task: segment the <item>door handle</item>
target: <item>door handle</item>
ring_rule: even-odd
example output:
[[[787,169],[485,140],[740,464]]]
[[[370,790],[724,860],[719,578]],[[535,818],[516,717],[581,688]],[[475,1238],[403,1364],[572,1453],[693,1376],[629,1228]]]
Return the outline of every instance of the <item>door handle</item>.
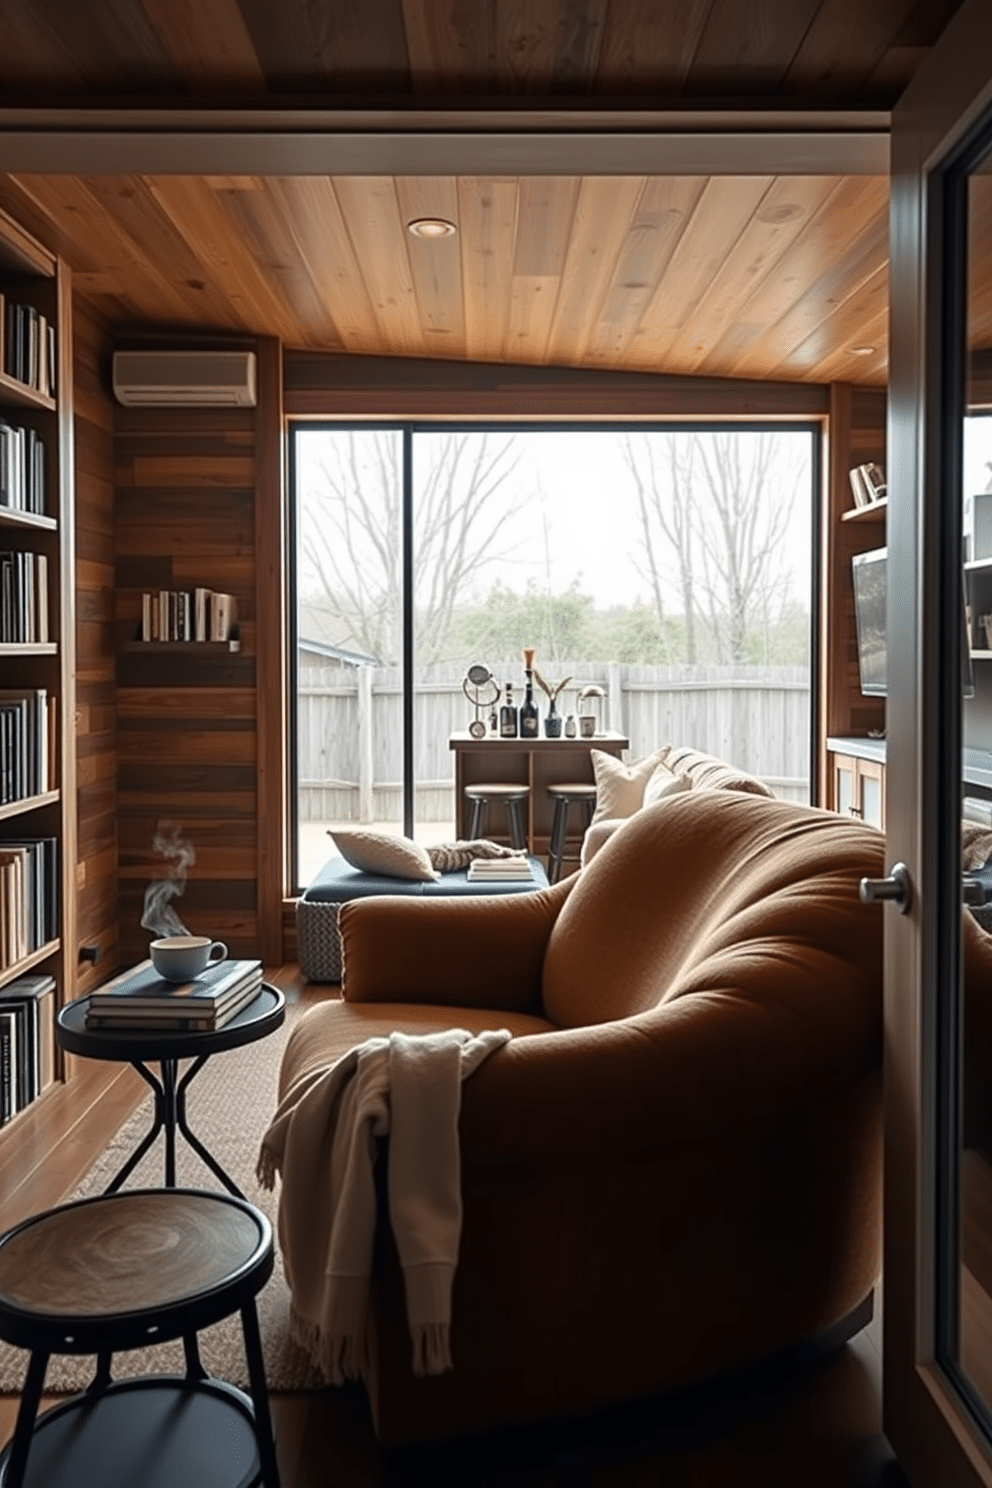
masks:
[[[875,879],[861,878],[859,886],[859,897],[864,904],[880,901],[892,901],[901,915],[908,912],[912,899],[912,888],[908,867],[903,863],[896,863],[887,878]]]

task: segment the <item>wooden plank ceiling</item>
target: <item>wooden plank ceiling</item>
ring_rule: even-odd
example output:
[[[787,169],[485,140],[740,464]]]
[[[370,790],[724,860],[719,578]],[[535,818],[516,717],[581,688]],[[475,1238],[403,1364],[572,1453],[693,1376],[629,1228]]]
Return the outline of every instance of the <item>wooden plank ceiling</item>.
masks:
[[[865,108],[890,106],[958,6],[959,0],[110,0],[77,5],[60,0],[4,0],[0,12],[0,102],[36,102],[42,89],[52,98],[170,98],[314,94],[398,96],[506,95],[671,98],[797,97]]]
[[[266,333],[295,348],[788,379],[879,381],[885,379],[887,182],[875,178],[403,177],[6,176],[0,176],[0,202],[71,263],[77,288],[109,324],[159,331]],[[530,0],[113,0],[77,7],[52,0],[4,0],[0,12],[0,109],[221,103],[257,107],[343,104],[453,107],[455,98],[566,109],[587,101],[868,109],[890,107],[956,8],[958,0]],[[419,215],[442,215],[458,225],[456,237],[432,243],[412,239],[405,223]]]
[[[0,202],[73,265],[75,286],[111,326],[272,334],[293,348],[817,381],[883,379],[887,330],[887,181],[876,178],[386,178],[32,177],[0,181]],[[413,238],[405,223],[422,215],[441,215],[458,224],[456,236],[432,242]]]

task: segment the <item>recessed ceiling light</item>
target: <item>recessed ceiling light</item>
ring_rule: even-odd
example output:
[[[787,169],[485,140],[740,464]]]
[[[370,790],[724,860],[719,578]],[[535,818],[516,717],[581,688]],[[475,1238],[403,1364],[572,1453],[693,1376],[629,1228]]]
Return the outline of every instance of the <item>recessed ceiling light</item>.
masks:
[[[852,355],[859,356],[867,356],[875,354],[876,348],[872,346],[857,346],[850,349]]]
[[[407,225],[408,230],[412,235],[427,239],[438,239],[454,235],[456,228],[452,222],[439,218],[423,218],[410,221]]]

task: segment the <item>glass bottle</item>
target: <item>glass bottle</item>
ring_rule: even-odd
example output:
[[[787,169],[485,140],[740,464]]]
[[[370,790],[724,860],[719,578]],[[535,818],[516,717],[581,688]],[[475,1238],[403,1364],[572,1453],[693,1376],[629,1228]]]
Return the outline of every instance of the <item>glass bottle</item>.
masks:
[[[518,709],[513,705],[512,684],[508,683],[505,689],[505,701],[500,710],[500,738],[518,738]]]
[[[525,697],[519,711],[519,733],[521,738],[537,738],[539,734],[539,715],[533,692],[533,672],[528,668],[525,672]]]

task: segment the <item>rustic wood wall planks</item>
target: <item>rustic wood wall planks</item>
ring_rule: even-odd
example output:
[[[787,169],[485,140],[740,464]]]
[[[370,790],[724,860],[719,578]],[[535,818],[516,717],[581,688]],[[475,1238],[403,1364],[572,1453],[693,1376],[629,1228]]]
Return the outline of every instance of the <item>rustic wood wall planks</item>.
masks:
[[[79,963],[76,986],[68,988],[68,996],[83,995],[117,965],[118,930],[116,698],[114,624],[115,584],[114,520],[114,407],[107,388],[110,342],[106,329],[77,302],[73,330],[74,364],[76,543],[76,737],[78,836],[77,920],[75,945],[99,947],[100,963]]]
[[[117,629],[118,793],[122,959],[135,960],[147,952],[148,933],[139,927],[145,890],[151,879],[166,876],[168,863],[152,849],[160,823],[175,823],[196,854],[176,910],[190,930],[223,938],[233,955],[257,955],[257,730],[255,592],[256,568],[255,485],[255,410],[117,409],[115,442]],[[235,654],[221,643],[142,643],[135,639],[143,590],[189,590],[201,586],[232,593],[238,599],[242,649]]]

